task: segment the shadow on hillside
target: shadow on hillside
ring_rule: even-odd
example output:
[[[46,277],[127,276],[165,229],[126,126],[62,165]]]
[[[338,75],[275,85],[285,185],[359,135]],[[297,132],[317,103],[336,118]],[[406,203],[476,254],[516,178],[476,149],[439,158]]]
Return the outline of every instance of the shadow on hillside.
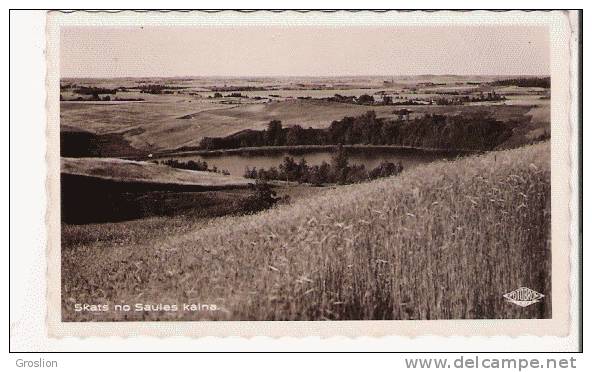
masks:
[[[123,182],[93,177],[65,174],[61,174],[61,221],[72,224],[81,224],[101,222],[117,222],[155,216],[191,215],[201,217],[217,217],[229,214],[242,213],[250,195],[249,190],[245,188],[240,189],[219,187],[215,189],[196,185],[163,184],[139,182]]]

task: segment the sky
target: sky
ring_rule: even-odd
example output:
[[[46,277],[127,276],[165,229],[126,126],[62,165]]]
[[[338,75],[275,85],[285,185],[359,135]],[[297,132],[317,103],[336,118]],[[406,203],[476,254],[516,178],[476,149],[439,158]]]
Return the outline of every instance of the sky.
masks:
[[[359,26],[339,27],[293,26],[173,27],[66,27],[61,29],[60,48],[60,70],[62,78],[87,77],[98,78],[129,77],[218,76],[332,76],[369,75],[389,76],[430,74],[483,75],[549,75],[549,61],[550,57],[548,28],[527,26],[389,26],[373,27]]]

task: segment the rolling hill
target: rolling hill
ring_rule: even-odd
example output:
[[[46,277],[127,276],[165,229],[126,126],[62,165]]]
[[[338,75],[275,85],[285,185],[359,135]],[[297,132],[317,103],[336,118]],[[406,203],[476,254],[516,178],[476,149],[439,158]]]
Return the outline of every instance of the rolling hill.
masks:
[[[398,176],[366,183],[340,187],[253,215],[224,217],[174,233],[154,236],[159,224],[116,224],[122,244],[112,244],[107,237],[73,244],[62,252],[63,312],[64,320],[181,320],[210,319],[233,320],[275,320],[549,318],[551,314],[550,204],[551,200],[549,142],[457,160],[436,162],[404,172]],[[106,312],[99,315],[74,313],[71,301],[82,303],[202,303],[215,304],[216,312],[135,312],[126,314]],[[545,294],[545,302],[526,308],[512,306],[504,301],[502,294],[522,285]]]
[[[93,177],[127,183],[134,182],[138,183],[167,184],[210,187],[243,187],[254,181],[240,177],[223,175],[218,173],[178,169],[149,162],[132,161],[112,158],[61,158],[61,173],[67,175]]]

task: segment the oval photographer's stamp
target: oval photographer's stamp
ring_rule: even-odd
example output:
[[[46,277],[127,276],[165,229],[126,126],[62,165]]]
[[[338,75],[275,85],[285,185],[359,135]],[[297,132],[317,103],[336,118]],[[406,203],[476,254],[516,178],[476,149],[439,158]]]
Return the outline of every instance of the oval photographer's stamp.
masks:
[[[514,290],[503,295],[504,298],[509,302],[517,305],[522,307],[526,307],[541,301],[544,295],[533,290],[525,287],[521,287]]]

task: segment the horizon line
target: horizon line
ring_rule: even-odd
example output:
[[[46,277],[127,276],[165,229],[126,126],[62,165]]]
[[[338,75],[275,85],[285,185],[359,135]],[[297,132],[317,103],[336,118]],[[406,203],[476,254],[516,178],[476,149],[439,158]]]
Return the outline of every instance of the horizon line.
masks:
[[[452,73],[436,74],[425,73],[423,74],[401,74],[397,75],[379,74],[359,74],[337,75],[179,75],[159,76],[155,75],[151,76],[112,76],[108,77],[77,76],[60,76],[60,80],[63,79],[120,79],[131,78],[135,79],[150,78],[166,78],[170,79],[189,78],[275,78],[333,78],[376,77],[389,77],[393,78],[402,77],[413,77],[426,76],[443,77],[447,76],[456,77],[506,77],[504,76],[518,77],[522,76],[527,77],[550,77],[550,74],[463,74],[456,74]]]

